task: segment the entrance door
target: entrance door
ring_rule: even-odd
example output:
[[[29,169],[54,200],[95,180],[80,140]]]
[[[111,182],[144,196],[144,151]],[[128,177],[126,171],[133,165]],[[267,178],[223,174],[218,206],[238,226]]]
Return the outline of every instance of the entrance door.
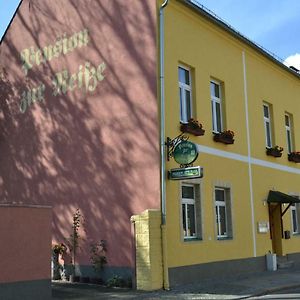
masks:
[[[282,213],[282,209],[281,204],[276,203],[278,204],[269,204],[269,209],[270,227],[270,231],[272,242],[273,253],[277,253],[277,256],[282,256],[282,219],[281,215]]]

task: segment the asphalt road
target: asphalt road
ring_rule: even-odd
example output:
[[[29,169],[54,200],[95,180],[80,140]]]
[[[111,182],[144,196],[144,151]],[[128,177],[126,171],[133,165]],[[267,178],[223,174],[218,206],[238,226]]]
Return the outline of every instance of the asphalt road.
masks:
[[[251,300],[257,300],[268,299],[287,300],[291,299],[296,300],[300,300],[300,287],[296,288],[290,289],[285,289],[279,292],[277,292],[273,294],[268,294],[263,296],[257,297],[253,297],[247,299]]]

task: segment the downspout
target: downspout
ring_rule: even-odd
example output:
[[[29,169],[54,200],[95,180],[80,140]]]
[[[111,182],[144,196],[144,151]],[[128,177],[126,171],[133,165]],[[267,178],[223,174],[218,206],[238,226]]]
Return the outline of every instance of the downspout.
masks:
[[[163,280],[163,289],[169,289],[168,267],[167,260],[167,253],[166,230],[166,183],[165,152],[165,102],[164,69],[164,9],[167,5],[169,0],[165,0],[160,8],[159,15],[160,29],[159,33],[160,37],[160,96],[160,135],[161,169],[161,209],[162,213],[161,228],[162,252],[162,258]]]

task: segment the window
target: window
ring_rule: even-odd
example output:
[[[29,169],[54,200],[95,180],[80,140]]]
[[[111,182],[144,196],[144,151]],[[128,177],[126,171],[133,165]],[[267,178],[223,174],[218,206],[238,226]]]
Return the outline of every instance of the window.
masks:
[[[200,200],[200,186],[197,184],[183,184],[181,187],[181,195],[182,217],[182,223],[183,233],[184,239],[201,239],[201,223]]]
[[[191,73],[189,69],[181,67],[178,68],[179,83],[179,87],[180,109],[180,121],[183,123],[187,123],[190,118],[192,118],[192,94],[191,77]]]
[[[210,84],[211,98],[212,112],[213,132],[219,133],[222,132],[223,128],[222,113],[221,87],[220,83],[219,83],[215,81],[211,81]]]
[[[287,145],[288,153],[291,153],[293,150],[293,144],[292,139],[293,135],[292,128],[292,124],[291,119],[292,119],[290,114],[285,114],[285,127],[286,131]]]
[[[216,216],[217,234],[217,238],[220,239],[227,238],[231,238],[232,236],[231,212],[230,205],[231,207],[230,198],[230,189],[228,188],[221,188],[217,187],[219,188],[215,188],[215,204]]]
[[[272,135],[271,120],[270,107],[267,103],[263,104],[264,122],[265,131],[266,141],[266,146],[269,148],[273,147],[272,146]]]
[[[292,203],[290,209],[291,207],[291,212],[292,226],[292,230],[293,234],[300,234],[300,204],[298,203]],[[298,196],[293,196],[298,198],[300,197]]]

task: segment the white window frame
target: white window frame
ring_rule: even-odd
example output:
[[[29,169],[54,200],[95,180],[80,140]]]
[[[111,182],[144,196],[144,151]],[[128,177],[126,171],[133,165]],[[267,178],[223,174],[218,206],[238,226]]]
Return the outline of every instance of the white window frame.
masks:
[[[217,187],[216,186],[214,190],[215,196],[215,201],[216,215],[217,233],[217,238],[228,238],[228,225],[227,216],[226,197],[226,192],[225,188]],[[225,234],[221,234],[221,229],[220,212],[220,207],[224,207],[225,209],[225,222],[226,232]],[[220,190],[224,192],[224,201],[218,201],[216,198],[216,191],[219,190]]]
[[[300,203],[295,203],[290,206],[291,216],[291,231],[293,235],[300,235]],[[290,193],[288,194],[298,199],[300,199],[300,195],[297,193]],[[294,219],[295,217],[295,221],[297,228],[294,227]]]
[[[189,241],[202,241],[202,219],[201,196],[201,186],[200,182],[193,180],[181,183],[180,188],[180,211],[181,219],[180,224],[181,236],[184,242]],[[187,208],[187,204],[191,204],[194,205],[194,215],[195,233],[194,235],[188,234],[189,229],[188,222]],[[182,189],[184,186],[193,187],[193,191],[194,195],[193,199],[187,198],[182,198]],[[183,212],[183,204],[185,209],[185,223],[183,219],[184,217]],[[184,223],[186,224],[186,228],[184,230]]]
[[[192,88],[192,83],[191,70],[185,66],[179,65],[178,68],[178,75],[179,89],[180,97],[179,95],[180,109],[180,122],[183,123],[188,123],[189,118],[192,118],[193,113]],[[189,85],[180,81],[179,74],[179,70],[180,68],[186,70],[184,71],[188,71],[189,77]],[[186,92],[187,90],[190,94],[190,115],[189,117],[187,113],[186,100]]]
[[[233,239],[233,227],[232,206],[232,194],[231,187],[222,185],[215,185],[214,188],[214,206],[215,216],[216,232],[216,236],[218,240],[231,239]],[[221,229],[220,208],[224,206],[225,214],[225,233],[221,235]],[[216,191],[219,190],[223,191],[224,195],[224,201],[221,201],[217,200],[216,195]]]
[[[273,144],[272,137],[272,125],[271,114],[270,105],[266,103],[263,103],[263,113],[264,121],[265,135],[266,147],[271,148]],[[264,109],[266,106],[268,113],[268,117],[265,117]],[[267,125],[268,123],[269,125],[269,135],[268,137]],[[271,144],[268,144],[268,139],[269,137],[270,143]]]
[[[220,82],[210,79],[210,92],[211,90],[211,82],[219,87],[219,97],[217,97],[211,93],[211,97],[212,113],[212,120],[213,132],[215,133],[219,133],[223,131],[223,113],[222,94],[222,86]],[[217,123],[218,119],[216,106],[217,102],[220,106],[220,117],[219,115],[220,121],[220,129],[219,131],[217,127],[218,121]]]
[[[287,147],[288,153],[291,153],[293,150],[293,140],[292,123],[292,118],[290,114],[286,113],[285,114],[285,120],[284,118],[285,124],[286,135],[287,143]],[[286,123],[286,118],[288,121],[288,126]]]
[[[291,214],[292,228],[292,232],[295,236],[295,234],[299,234],[300,233],[299,222],[299,218],[297,210],[297,204],[295,203],[293,204],[292,204],[290,208],[291,208]],[[294,219],[295,217],[295,221],[297,228],[294,227]]]

